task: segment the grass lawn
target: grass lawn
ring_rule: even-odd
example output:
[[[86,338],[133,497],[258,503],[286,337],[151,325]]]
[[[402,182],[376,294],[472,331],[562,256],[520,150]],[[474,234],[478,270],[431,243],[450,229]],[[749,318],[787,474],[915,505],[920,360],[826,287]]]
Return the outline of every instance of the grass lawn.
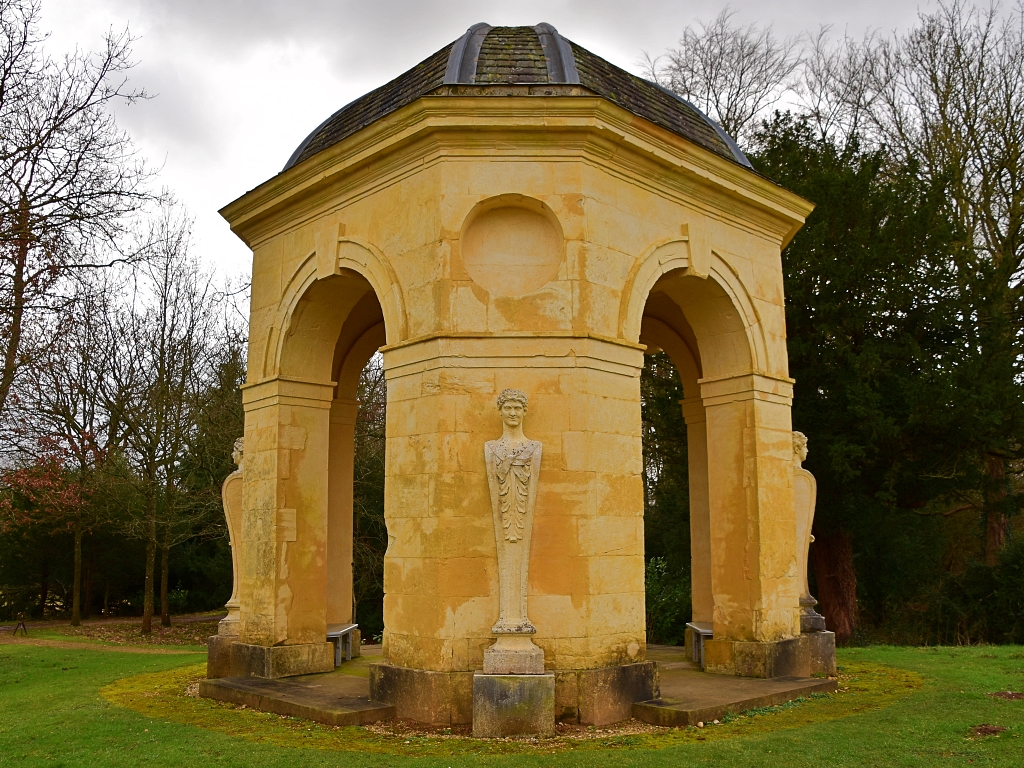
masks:
[[[1024,648],[1012,647],[918,649],[881,647],[840,650],[847,692],[765,712],[708,728],[591,740],[575,748],[560,744],[489,743],[470,740],[397,736],[353,728],[333,729],[186,696],[185,686],[199,673],[201,656],[119,652],[82,646],[81,650],[0,643],[0,766],[136,766],[144,761],[162,766],[224,765],[229,766],[457,766],[480,765],[566,766],[910,766],[967,765],[1024,766],[1024,700],[1004,700],[987,693],[1024,690]],[[984,724],[1007,728],[997,736],[974,736],[971,728]]]

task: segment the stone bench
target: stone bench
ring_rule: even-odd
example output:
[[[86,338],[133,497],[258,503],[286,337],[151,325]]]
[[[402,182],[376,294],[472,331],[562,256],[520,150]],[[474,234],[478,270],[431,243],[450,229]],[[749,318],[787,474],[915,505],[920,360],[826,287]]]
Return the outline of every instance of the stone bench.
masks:
[[[713,638],[712,623],[696,622],[688,622],[685,627],[691,631],[692,653],[693,661],[699,663],[702,669],[705,668],[704,659],[704,641],[709,640]]]
[[[353,639],[358,630],[358,624],[336,624],[334,625],[328,625],[326,639],[335,645],[335,667],[340,666],[343,660],[342,655],[344,646],[344,661],[352,660],[353,652]]]

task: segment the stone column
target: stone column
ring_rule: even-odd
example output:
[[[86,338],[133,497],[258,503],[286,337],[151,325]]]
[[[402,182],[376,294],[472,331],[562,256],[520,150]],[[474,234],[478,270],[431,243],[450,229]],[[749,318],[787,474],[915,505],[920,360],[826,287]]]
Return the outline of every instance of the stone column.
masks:
[[[799,636],[799,584],[796,559],[796,527],[792,487],[791,380],[754,375],[700,381],[707,417],[707,435],[712,556],[713,624],[714,639],[704,644],[707,670],[768,678],[779,673],[775,663],[781,652],[779,642]]]
[[[353,511],[354,435],[359,403],[354,400],[333,400],[330,407],[330,432],[329,443],[327,546],[327,625],[348,624],[354,622],[353,587]]]
[[[703,401],[698,397],[681,400],[684,419],[687,426],[688,482],[689,486],[692,614],[694,622],[713,623],[712,563],[710,517],[708,490],[708,455],[706,415]]]
[[[333,670],[333,647],[326,639],[327,610],[326,589],[329,428],[329,413],[334,384],[291,380],[284,377],[244,386],[246,469],[243,477],[242,556],[239,560],[240,640],[232,649],[232,661],[236,673],[268,678]]]
[[[642,462],[639,375],[643,362],[640,346],[559,335],[435,338],[383,349],[388,391],[385,505],[389,539],[385,560],[384,663],[372,666],[370,685],[376,699],[399,706],[399,717],[435,723],[472,722],[473,674],[484,667],[484,651],[494,643],[493,627],[501,609],[498,553],[484,447],[498,436],[494,394],[513,386],[529,395],[528,437],[543,444],[528,570],[529,620],[537,629],[531,641],[544,651],[544,669],[555,674],[558,713],[585,723],[607,723],[629,718],[633,701],[655,697],[656,669],[645,661]]]

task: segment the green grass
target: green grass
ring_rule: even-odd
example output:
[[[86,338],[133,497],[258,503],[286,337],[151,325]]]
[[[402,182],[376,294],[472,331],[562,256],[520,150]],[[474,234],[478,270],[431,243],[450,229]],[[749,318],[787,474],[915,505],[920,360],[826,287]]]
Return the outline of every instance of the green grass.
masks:
[[[482,765],[563,766],[921,766],[981,764],[1019,768],[1024,762],[1024,701],[1007,701],[986,696],[987,692],[1024,689],[1024,650],[1007,647],[921,649],[878,647],[841,650],[847,692],[759,712],[700,732],[694,729],[602,739],[572,747],[386,736],[354,728],[333,729],[184,696],[183,686],[197,674],[196,657],[132,654],[83,648],[75,650],[0,644],[0,766],[135,766],[144,761],[166,766],[220,765],[229,766],[459,766]],[[970,728],[983,723],[1007,727],[1000,736],[972,738]]]

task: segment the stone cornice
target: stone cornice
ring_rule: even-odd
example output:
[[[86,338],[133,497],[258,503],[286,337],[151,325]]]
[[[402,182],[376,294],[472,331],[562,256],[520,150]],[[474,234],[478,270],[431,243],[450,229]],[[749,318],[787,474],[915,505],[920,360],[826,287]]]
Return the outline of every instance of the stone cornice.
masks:
[[[751,372],[744,374],[715,379],[700,379],[701,395],[705,407],[747,400],[760,400],[790,406],[792,402],[794,379]]]
[[[236,234],[252,247],[269,238],[445,158],[486,156],[511,159],[560,158],[587,161],[670,198],[707,199],[735,225],[761,232],[785,246],[814,206],[757,174],[700,147],[601,98],[580,96],[484,98],[428,95],[255,188],[220,210]]]
[[[383,348],[385,375],[390,380],[438,368],[490,368],[527,367],[532,369],[547,368],[589,368],[636,379],[642,366],[644,346],[593,334],[552,332],[516,333],[500,332],[490,334],[466,333],[432,334]]]

